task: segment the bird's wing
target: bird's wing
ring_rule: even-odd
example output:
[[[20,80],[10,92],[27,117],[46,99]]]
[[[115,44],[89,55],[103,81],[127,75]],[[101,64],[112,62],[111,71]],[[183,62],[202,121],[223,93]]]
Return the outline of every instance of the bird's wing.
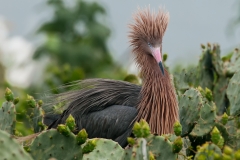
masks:
[[[141,88],[142,87],[128,82],[115,80],[103,79],[87,79],[74,84],[69,87],[74,88],[67,92],[52,96],[49,97],[50,102],[49,107],[53,106],[57,104],[66,104],[62,107],[65,109],[64,117],[70,113],[77,112],[82,115],[91,112],[101,110],[107,107],[114,105],[120,105],[136,107],[138,103]],[[62,120],[65,121],[65,119]]]
[[[131,133],[134,122],[137,115],[137,109],[133,107],[123,106],[118,105],[114,105],[106,108],[100,111],[92,112],[82,116],[78,116],[76,115],[74,116],[77,124],[78,130],[85,128],[90,138],[98,137],[112,139],[118,142],[120,145],[125,146],[127,142],[127,138]]]

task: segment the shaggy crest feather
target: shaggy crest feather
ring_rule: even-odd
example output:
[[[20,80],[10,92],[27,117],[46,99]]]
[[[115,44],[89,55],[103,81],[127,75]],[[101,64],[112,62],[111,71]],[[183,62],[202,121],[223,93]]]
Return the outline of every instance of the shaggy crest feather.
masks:
[[[134,23],[129,25],[129,27],[131,30],[129,34],[130,41],[131,45],[133,48],[133,52],[138,52],[139,47],[141,44],[143,39],[146,43],[159,39],[159,38],[163,37],[163,36],[166,30],[169,20],[169,13],[162,8],[160,7],[158,12],[157,13],[151,12],[150,7],[143,9],[142,9],[139,8],[137,12],[133,15]]]

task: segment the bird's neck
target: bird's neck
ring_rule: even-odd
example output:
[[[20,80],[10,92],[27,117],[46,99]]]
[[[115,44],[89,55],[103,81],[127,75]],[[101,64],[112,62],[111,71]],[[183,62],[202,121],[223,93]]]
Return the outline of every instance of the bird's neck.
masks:
[[[149,123],[152,133],[156,133],[160,135],[163,134],[173,133],[173,126],[174,122],[178,120],[178,106],[174,88],[171,82],[170,76],[166,70],[164,76],[162,73],[156,61],[149,61],[148,60],[149,64],[145,64],[145,67],[142,67],[141,71],[143,79],[143,84],[141,92],[141,98],[140,102],[138,106],[138,120],[143,118]]]

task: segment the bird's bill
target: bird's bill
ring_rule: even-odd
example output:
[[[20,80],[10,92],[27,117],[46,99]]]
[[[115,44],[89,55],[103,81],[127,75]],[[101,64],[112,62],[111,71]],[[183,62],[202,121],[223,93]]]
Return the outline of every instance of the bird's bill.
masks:
[[[160,49],[160,47],[156,47],[155,49],[153,46],[152,50],[152,54],[155,59],[157,62],[158,63],[163,75],[164,75],[164,70],[162,62],[162,57]]]

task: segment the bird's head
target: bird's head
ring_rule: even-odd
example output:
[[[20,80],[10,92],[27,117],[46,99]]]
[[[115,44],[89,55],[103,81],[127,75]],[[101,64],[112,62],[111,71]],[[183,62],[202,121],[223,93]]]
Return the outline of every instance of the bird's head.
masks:
[[[151,12],[149,7],[145,9],[140,9],[135,13],[133,17],[134,21],[133,23],[129,25],[130,29],[129,37],[130,39],[131,46],[133,47],[133,51],[136,55],[136,59],[140,66],[142,66],[150,59],[155,59],[156,64],[159,65],[159,66],[164,76],[164,71],[162,61],[162,39],[167,27],[169,19],[169,14],[161,8],[160,8],[158,12]]]

